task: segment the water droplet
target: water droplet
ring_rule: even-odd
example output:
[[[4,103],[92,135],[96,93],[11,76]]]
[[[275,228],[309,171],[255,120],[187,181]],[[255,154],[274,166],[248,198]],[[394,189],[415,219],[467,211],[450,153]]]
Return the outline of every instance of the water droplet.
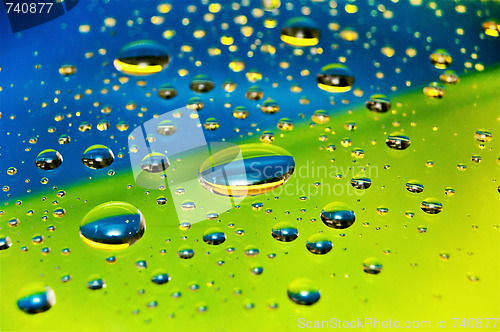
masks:
[[[368,189],[371,185],[371,181],[369,178],[363,177],[354,177],[356,178],[352,178],[350,182],[353,187],[357,189]]]
[[[7,171],[6,171],[8,175],[15,175],[17,172],[17,168],[13,167],[11,167],[7,168]]]
[[[299,235],[299,233],[296,227],[294,227],[291,223],[285,222],[281,222],[279,223],[278,223],[272,228],[271,233],[272,237],[277,240],[283,242],[290,242],[295,240]]]
[[[311,117],[312,121],[318,124],[324,124],[329,122],[330,121],[330,117],[326,111],[324,110],[318,110],[314,112],[314,113]]]
[[[477,141],[482,142],[490,142],[492,139],[492,135],[490,132],[483,129],[479,130],[477,130],[474,135],[474,137]]]
[[[166,156],[160,153],[153,152],[145,156],[142,160],[141,165],[141,169],[144,171],[151,173],[159,173],[165,171],[169,166],[170,165],[168,160]]]
[[[290,19],[286,21],[284,26],[281,30],[281,34],[280,37],[282,41],[290,45],[297,47],[302,47],[313,46],[319,43],[320,31],[316,24],[312,19],[304,17],[296,17]]]
[[[256,195],[268,192],[282,185],[289,179],[293,172],[295,167],[295,162],[293,158],[286,150],[272,145],[250,144],[231,147],[218,152],[214,154],[201,165],[199,172],[199,180],[203,187],[214,193],[225,196],[249,196]],[[212,165],[218,165],[213,168]]]
[[[208,244],[211,245],[219,245],[225,242],[226,238],[226,236],[224,232],[218,228],[209,228],[204,232],[203,237],[203,241]]]
[[[498,37],[500,34],[500,24],[494,19],[488,19],[487,21],[483,22],[482,27],[484,31],[485,34],[492,37]]]
[[[69,76],[73,75],[77,72],[77,68],[75,66],[66,64],[68,65],[62,65],[59,69],[59,74],[63,76]]]
[[[20,298],[17,302],[18,308],[25,312],[29,314],[35,314],[47,311],[56,303],[56,299],[54,291],[48,286],[44,287],[35,286],[34,289],[30,289],[29,295],[24,296]]]
[[[259,266],[255,266],[250,269],[250,272],[254,275],[259,275],[263,273],[263,267]]]
[[[245,247],[244,252],[243,250],[244,255],[249,257],[253,257],[257,256],[260,252],[259,249],[252,245],[248,245],[250,246]]]
[[[264,102],[261,107],[261,111],[264,113],[269,114],[273,114],[278,112],[280,108],[278,104],[274,100],[270,99],[269,99],[265,101]]]
[[[101,278],[95,278],[97,279],[93,279],[87,282],[87,288],[91,290],[98,290],[106,287],[105,281]]]
[[[197,111],[201,110],[204,106],[204,104],[202,100],[198,97],[192,97],[187,101],[186,108],[193,111]]]
[[[366,102],[366,106],[369,111],[380,113],[384,113],[391,109],[391,103],[390,99],[386,96],[381,94],[375,94],[377,95],[372,95],[368,101]]]
[[[244,120],[242,119],[246,119],[249,113],[245,107],[243,106],[238,106],[233,110],[232,114],[234,118]]]
[[[245,96],[248,100],[255,101],[260,100],[263,98],[264,94],[263,90],[260,88],[256,86],[252,86],[246,91]]]
[[[174,86],[173,86],[169,84],[164,84],[159,88],[157,93],[160,98],[168,100],[173,98],[176,97],[178,93]]]
[[[347,204],[339,202],[334,202],[329,204],[324,207],[321,213],[321,218],[324,224],[332,228],[340,229],[344,229],[350,227],[354,223],[355,219],[355,214],[352,210]]]
[[[58,142],[61,146],[62,145],[70,143],[71,139],[70,136],[64,134],[62,135],[58,138]]]
[[[114,159],[114,155],[112,151],[107,147],[103,145],[92,145],[84,151],[82,158],[83,164],[88,167],[94,169],[100,169],[105,168],[109,166],[113,163]]]
[[[293,121],[288,118],[284,118],[280,119],[277,125],[277,128],[283,131],[289,131],[293,130],[294,126]]]
[[[314,284],[311,280],[303,278],[295,280],[289,284],[287,291],[288,297],[294,302],[300,305],[312,305],[318,302],[320,298],[320,292],[318,288]]]
[[[210,118],[209,118],[205,121],[204,126],[205,129],[208,130],[212,131],[218,129],[220,125],[217,119],[212,117]]]
[[[456,84],[460,81],[459,77],[455,72],[451,70],[447,70],[447,71],[440,75],[440,80],[442,83],[451,84]]]
[[[158,197],[156,201],[157,204],[159,205],[163,205],[167,204],[167,198],[165,197]]]
[[[363,271],[368,274],[379,274],[382,270],[383,266],[377,259],[373,258],[368,258],[364,260],[362,265],[363,267]]]
[[[331,250],[333,246],[332,242],[324,235],[322,234],[314,234],[307,240],[306,247],[310,252],[317,255],[321,255],[326,254],[331,251]]]
[[[119,71],[129,75],[151,75],[159,72],[166,68],[170,60],[168,53],[163,46],[156,42],[148,40],[141,40],[130,43],[123,47],[116,58],[113,63],[116,69]]]
[[[452,62],[452,58],[451,56],[446,50],[442,49],[437,49],[431,54],[429,59],[436,69],[444,69],[449,66]]]
[[[84,242],[93,247],[97,248],[110,250],[127,248],[141,238],[145,231],[145,221],[141,212],[135,207],[128,203],[116,201],[100,204],[87,213],[82,222],[80,228],[80,235]]]
[[[437,82],[431,82],[428,86],[424,87],[423,91],[425,95],[431,98],[441,98],[443,97],[445,92],[444,89],[443,85]]]
[[[337,93],[349,91],[354,83],[354,77],[349,69],[345,65],[339,64],[332,64],[325,66],[321,69],[321,73],[317,75],[317,79],[318,87],[328,92],[333,92]]]
[[[269,131],[265,131],[260,135],[259,140],[264,143],[271,143],[274,141],[275,137],[274,133]]]
[[[237,85],[234,81],[230,80],[225,80],[222,86],[225,91],[229,93],[233,92],[236,89]]]
[[[423,192],[424,188],[423,184],[419,183],[421,182],[417,180],[411,180],[406,183],[406,188],[409,192],[414,193],[419,193]]]
[[[455,189],[451,188],[453,187],[448,187],[446,188],[445,189],[445,195],[449,196],[453,196],[455,193]]]
[[[421,206],[420,206],[422,210],[423,211],[428,214],[437,214],[441,212],[442,210],[442,205],[437,199],[430,197],[421,202]]]
[[[396,132],[391,134],[387,137],[386,142],[387,146],[391,148],[392,149],[399,150],[403,150],[409,147],[411,143],[410,139],[406,136],[405,136],[400,133]]]
[[[193,78],[193,79],[190,84],[190,89],[195,92],[200,93],[206,93],[211,91],[214,87],[214,83],[208,76],[204,75],[198,75]]]
[[[189,259],[193,257],[195,253],[193,249],[189,247],[185,246],[179,249],[177,253],[178,257],[182,259]]]
[[[18,226],[20,222],[19,219],[15,218],[11,219],[8,222],[8,226],[12,227],[16,227]]]
[[[377,213],[380,215],[387,215],[389,211],[388,207],[380,206],[376,208]]]
[[[164,120],[159,123],[157,128],[156,130],[160,135],[167,136],[173,135],[176,132],[177,128],[174,123],[170,120]]]
[[[156,284],[161,285],[166,283],[170,281],[170,276],[166,273],[155,274],[151,279],[151,281]]]
[[[12,243],[11,239],[7,236],[0,236],[0,250],[5,250],[11,247]]]

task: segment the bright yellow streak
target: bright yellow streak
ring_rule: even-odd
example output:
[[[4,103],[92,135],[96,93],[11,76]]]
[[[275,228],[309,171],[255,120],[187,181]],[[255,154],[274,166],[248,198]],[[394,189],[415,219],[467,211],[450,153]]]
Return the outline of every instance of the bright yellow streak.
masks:
[[[332,86],[320,83],[318,83],[318,87],[325,91],[330,92],[338,93],[350,91],[352,87],[350,86],[341,87],[337,86]]]
[[[281,40],[286,43],[293,46],[304,47],[317,45],[320,39],[316,38],[301,38],[290,36],[285,35],[281,35]]]
[[[136,65],[128,64],[117,59],[115,59],[113,63],[115,67],[117,70],[125,73],[131,75],[149,75],[154,74],[159,72],[164,68],[160,65]]]

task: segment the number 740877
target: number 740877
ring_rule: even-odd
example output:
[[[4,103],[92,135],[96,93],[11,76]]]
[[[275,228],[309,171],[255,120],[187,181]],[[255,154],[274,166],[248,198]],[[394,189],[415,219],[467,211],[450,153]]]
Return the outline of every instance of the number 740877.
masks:
[[[464,328],[496,328],[499,318],[467,318],[469,319],[463,318],[464,319],[456,318],[452,318],[454,322],[453,328],[461,327]],[[489,324],[492,323],[492,326]]]
[[[34,14],[38,13],[41,14],[44,10],[44,6],[46,9],[46,13],[50,13],[50,10],[53,4],[54,3],[22,3],[22,4],[18,2],[14,7],[14,3],[6,3],[7,9],[7,11],[8,15],[11,11],[13,12],[27,14]]]

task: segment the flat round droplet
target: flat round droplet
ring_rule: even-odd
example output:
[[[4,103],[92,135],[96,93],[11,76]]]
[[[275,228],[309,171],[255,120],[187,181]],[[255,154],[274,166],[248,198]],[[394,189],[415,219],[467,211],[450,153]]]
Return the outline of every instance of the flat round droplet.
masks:
[[[113,163],[114,159],[114,155],[110,148],[103,145],[93,145],[86,149],[83,154],[82,159],[83,164],[88,167],[94,169],[100,169],[105,168],[109,166]]]
[[[452,58],[451,56],[446,50],[442,49],[437,49],[431,54],[429,59],[436,69],[444,69],[449,66],[452,62]]]
[[[321,234],[315,234],[308,238],[308,239],[306,243],[306,248],[312,253],[318,255],[322,255],[327,253],[330,252],[333,246],[331,241],[324,235],[320,233]]]
[[[145,220],[141,212],[135,207],[128,203],[116,201],[111,201],[97,206],[87,213],[82,222],[80,228],[80,235],[84,242],[89,245],[96,248],[110,250],[126,248],[138,241],[143,235],[145,231]]]
[[[440,80],[442,83],[451,84],[457,84],[460,80],[459,76],[453,71],[452,70],[448,70],[446,71],[440,75]]]
[[[441,212],[442,210],[442,205],[437,199],[430,197],[421,202],[421,210],[428,214],[437,214]]]
[[[165,136],[169,136],[174,134],[176,132],[177,128],[174,123],[170,120],[164,120],[159,123],[156,131],[161,135]]]
[[[320,31],[316,23],[312,19],[305,17],[296,17],[290,19],[285,22],[285,26],[281,30],[280,38],[284,42],[292,46],[298,47],[302,47],[313,46],[319,43]]]
[[[330,64],[325,66],[321,69],[321,73],[317,74],[317,83],[319,88],[328,92],[332,92],[337,93],[350,91],[354,82],[354,77],[352,73],[349,68],[344,65],[340,64]]]
[[[382,265],[377,259],[373,258],[368,258],[364,260],[362,265],[363,267],[363,271],[368,274],[379,274],[382,270],[383,266]]]
[[[34,286],[27,292],[30,293],[18,299],[17,304],[18,308],[26,313],[31,314],[37,314],[49,310],[56,302],[55,294],[53,290],[48,286],[44,287]]]
[[[272,237],[277,240],[283,242],[289,242],[293,241],[298,238],[299,233],[296,227],[294,227],[291,223],[285,222],[281,222],[279,223],[278,223],[272,228],[271,233]]]
[[[271,99],[268,99],[262,104],[261,109],[262,112],[268,114],[273,114],[278,112],[280,108],[277,102]]]
[[[424,87],[423,91],[425,95],[431,98],[436,98],[440,99],[444,96],[445,92],[443,85],[437,82],[431,82],[428,86]]]
[[[281,186],[290,178],[295,168],[295,162],[293,158],[286,150],[272,145],[254,144],[247,144],[243,145],[231,147],[218,152],[214,154],[201,165],[199,172],[199,181],[204,188],[216,194],[227,196],[251,196],[265,193]]]
[[[247,118],[249,113],[245,107],[243,106],[238,106],[233,110],[232,114],[234,118],[242,120]]]
[[[256,86],[252,86],[246,91],[245,96],[248,100],[255,101],[260,100],[263,98],[264,94],[263,90],[260,88]]]
[[[61,165],[63,161],[63,157],[62,156],[58,151],[51,149],[46,149],[39,153],[36,159],[36,166],[41,169],[44,170],[53,170],[57,168]]]
[[[280,119],[277,125],[277,128],[282,131],[289,131],[293,130],[294,126],[294,125],[291,119],[287,118],[283,118],[281,119]]]
[[[159,88],[157,93],[160,98],[167,100],[171,99],[177,96],[177,92],[178,93],[174,86],[173,86],[169,84],[164,84]]]
[[[366,105],[367,109],[373,112],[380,113],[385,113],[390,110],[392,105],[390,100],[387,96],[380,94],[375,94],[377,95],[372,95],[368,101],[367,100]]]
[[[214,87],[214,83],[208,76],[204,75],[198,75],[193,78],[193,79],[190,84],[190,89],[195,92],[200,93],[206,93],[211,91]]]
[[[211,245],[219,245],[225,242],[226,238],[226,235],[221,229],[213,227],[215,228],[211,228],[207,229],[203,235],[203,241],[208,244]]]
[[[365,177],[353,177],[350,182],[353,187],[357,189],[363,189],[361,190],[368,189],[371,185],[371,181],[369,178]]]
[[[129,75],[138,75],[138,76],[155,74],[166,68],[170,61],[170,57],[166,49],[160,44],[154,41],[148,40],[141,40],[130,43],[123,47],[116,58],[113,63],[116,69],[119,71]]]
[[[406,136],[405,136],[400,133],[396,132],[397,133],[393,133],[387,137],[386,141],[386,145],[392,149],[399,150],[403,150],[409,147],[411,143],[410,139]]]
[[[339,202],[334,202],[329,204],[324,207],[321,213],[321,218],[324,224],[332,228],[340,229],[344,229],[350,227],[354,223],[355,219],[355,214],[352,210],[347,204]]]
[[[167,273],[160,273],[153,276],[152,275],[151,281],[156,284],[159,285],[165,284],[165,283],[169,282],[171,278],[170,277]]]
[[[320,300],[320,291],[311,280],[303,278],[295,280],[289,284],[287,291],[288,297],[294,302],[300,305],[312,305],[316,303]]]
[[[142,160],[141,165],[141,169],[144,171],[151,173],[160,173],[165,171],[169,166],[169,162],[166,156],[160,153],[153,152],[145,156]]]
[[[492,133],[486,130],[482,129],[481,130],[477,130],[474,135],[474,137],[477,141],[482,142],[490,142],[492,139]]]
[[[409,192],[414,193],[419,193],[423,192],[424,188],[423,184],[419,183],[421,182],[417,180],[411,180],[406,183],[406,188]]]
[[[324,110],[318,110],[314,112],[314,113],[311,117],[312,121],[318,124],[324,124],[329,122],[330,121],[330,117],[326,111]]]

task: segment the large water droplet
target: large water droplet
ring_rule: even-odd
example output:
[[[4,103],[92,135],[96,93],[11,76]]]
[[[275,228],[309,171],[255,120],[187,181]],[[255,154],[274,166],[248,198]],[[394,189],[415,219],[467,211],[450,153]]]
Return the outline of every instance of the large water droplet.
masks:
[[[288,152],[281,148],[272,145],[252,144],[247,144],[228,148],[213,154],[212,158],[206,160],[201,166],[199,172],[199,180],[203,187],[212,192],[220,195],[229,196],[249,196],[256,195],[268,192],[282,185],[289,179],[293,172],[295,167],[295,162],[292,156]]]
[[[311,280],[303,278],[295,280],[289,284],[287,292],[290,299],[294,302],[301,305],[312,305],[318,302],[320,298],[320,293],[318,288],[314,284]]]
[[[309,18],[303,17],[298,17],[287,20],[284,27],[282,28],[280,37],[282,41],[290,45],[298,47],[313,46],[318,44],[319,39],[320,35],[320,31],[317,26],[315,22]]]
[[[354,77],[349,69],[345,65],[339,64],[332,64],[325,66],[321,69],[321,73],[317,75],[317,79],[318,87],[326,91],[336,93],[349,91],[354,83]]]
[[[151,75],[159,72],[166,68],[170,60],[168,53],[163,46],[156,42],[148,40],[142,40],[134,42],[128,44],[122,48],[118,56],[113,63],[117,70],[126,74],[133,75]]]
[[[411,180],[406,183],[406,189],[410,192],[415,193],[419,193],[423,192],[424,188],[423,184],[419,183],[421,182],[417,180]]]
[[[141,238],[145,231],[145,221],[141,212],[135,207],[128,203],[116,201],[100,204],[87,213],[82,222],[80,228],[80,235],[84,242],[95,248],[111,250],[126,248],[133,244]]]
[[[441,212],[442,210],[442,205],[437,199],[430,197],[421,202],[421,210],[428,214],[437,214]]]
[[[387,137],[386,142],[387,146],[391,148],[392,149],[399,150],[403,150],[409,147],[411,143],[410,139],[406,136],[405,136],[400,133],[396,132],[391,134]]]
[[[169,166],[169,162],[166,156],[160,153],[157,153],[153,152],[145,156],[142,160],[141,165],[141,169],[147,172],[152,173],[159,173],[165,171]]]
[[[208,76],[204,75],[198,75],[193,78],[193,79],[190,84],[190,89],[195,92],[200,93],[206,93],[211,91],[214,87],[214,83]]]
[[[55,304],[56,300],[54,291],[49,287],[47,286],[43,288],[41,287],[35,287],[39,289],[30,290],[29,295],[20,298],[17,302],[17,306],[23,311],[29,314],[35,314],[47,311]]]
[[[307,240],[306,247],[310,252],[314,254],[321,255],[325,254],[331,251],[332,247],[333,247],[332,243],[325,235],[321,234],[314,234]]]
[[[169,84],[164,84],[159,88],[157,93],[160,98],[168,100],[169,99],[171,99],[177,96],[177,91],[174,86],[173,86]]]
[[[321,213],[321,218],[325,225],[332,228],[341,229],[348,228],[354,223],[355,219],[355,214],[352,210],[347,204],[339,202],[334,202],[329,204],[324,207]]]
[[[218,228],[213,227],[215,228],[211,228],[207,229],[203,235],[203,241],[206,243],[210,245],[219,245],[226,241],[226,236],[224,232]]]
[[[100,169],[105,168],[109,166],[113,163],[114,159],[114,155],[112,151],[107,147],[103,145],[92,145],[84,151],[82,158],[83,164],[88,167],[94,169]]]
[[[363,269],[365,273],[370,274],[379,274],[382,270],[383,266],[382,265],[377,259],[373,258],[368,258],[363,261]]]
[[[271,233],[274,239],[275,239],[282,242],[290,242],[294,240],[298,237],[299,233],[296,227],[295,227],[291,224],[287,222],[281,222],[279,223],[278,223],[272,228]]]
[[[174,134],[176,132],[177,128],[174,123],[170,120],[164,120],[159,123],[156,131],[161,135],[165,136],[169,136]]]
[[[375,94],[377,95],[372,95],[368,101],[366,103],[366,107],[371,111],[379,113],[384,113],[391,109],[391,102],[389,98],[384,95],[380,94]]]
[[[63,157],[62,156],[58,151],[51,149],[47,149],[39,153],[36,159],[36,166],[41,169],[44,170],[51,170],[55,169],[61,165],[63,161]]]
[[[446,50],[442,49],[436,49],[430,56],[430,60],[433,65],[437,68],[440,69],[444,69],[449,66],[452,62],[452,58],[451,56]]]

